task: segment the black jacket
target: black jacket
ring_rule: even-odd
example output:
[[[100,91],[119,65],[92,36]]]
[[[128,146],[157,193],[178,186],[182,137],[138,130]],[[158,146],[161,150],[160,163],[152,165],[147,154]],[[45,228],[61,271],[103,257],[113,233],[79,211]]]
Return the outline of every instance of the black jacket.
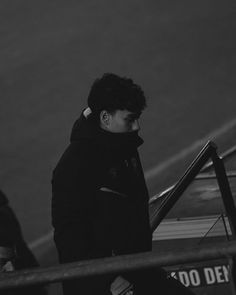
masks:
[[[113,133],[105,131],[95,125],[91,118],[86,119],[82,114],[74,125],[71,137],[71,142],[61,158],[53,173],[52,186],[52,222],[55,229],[55,241],[58,249],[60,261],[65,262],[122,254],[126,254],[151,250],[151,234],[148,211],[148,194],[137,149],[144,141],[135,133]]]
[[[55,231],[54,236],[59,255],[59,259],[61,263],[101,257],[147,251],[151,250],[152,236],[149,222],[148,205],[148,193],[137,149],[143,142],[137,133],[125,133],[121,134],[106,132],[95,125],[92,118],[87,119],[82,115],[74,125],[71,137],[71,142],[59,161],[53,173],[52,186],[52,221]],[[174,279],[167,279],[165,270],[158,268],[147,270],[137,271],[130,273],[125,273],[121,275],[135,286],[135,294],[140,295],[146,294],[185,295],[193,294]],[[110,295],[110,285],[116,276],[99,276],[99,278],[68,281],[63,283],[64,295],[80,294],[87,295],[101,294]]]

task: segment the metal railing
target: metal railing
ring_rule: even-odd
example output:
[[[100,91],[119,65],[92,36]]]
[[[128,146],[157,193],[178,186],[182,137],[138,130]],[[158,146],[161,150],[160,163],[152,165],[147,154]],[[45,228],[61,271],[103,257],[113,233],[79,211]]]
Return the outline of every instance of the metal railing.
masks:
[[[217,179],[221,193],[226,213],[228,216],[233,236],[235,237],[236,229],[236,211],[232,195],[227,177],[222,159],[218,155],[216,151],[217,149],[216,145],[210,141],[206,143],[206,144],[177,183],[169,188],[158,197],[163,199],[163,200],[159,207],[155,210],[154,210],[150,216],[150,221],[153,232],[160,223],[166,216],[170,210],[178,200],[186,189],[192,182],[202,169],[209,160],[212,159],[212,164],[215,170]],[[150,204],[153,204],[158,198],[156,197],[151,200]]]
[[[230,187],[226,173],[223,161],[218,155],[216,151],[217,149],[216,145],[213,142],[209,141],[202,149],[181,178],[176,184],[170,187],[160,195],[153,198],[150,202],[150,204],[154,204],[156,200],[161,199],[162,201],[160,205],[154,210],[150,216],[150,220],[152,229],[154,231],[179,199],[188,186],[189,186],[199,173],[214,168],[216,176],[221,193],[222,198],[226,214],[228,218],[233,239],[235,240],[236,236],[236,211],[234,202]],[[228,256],[229,264],[232,270],[231,273],[231,286],[232,294],[236,295],[236,263],[235,258],[231,257],[230,259]],[[229,152],[225,153],[224,158],[229,157],[233,153],[235,153],[236,149],[234,146]],[[209,159],[213,160],[210,163],[206,164],[209,160]]]
[[[215,175],[208,172],[214,167],[213,161],[212,160],[204,165],[200,171],[200,174],[199,174],[194,178],[198,180],[200,179],[204,179],[215,178]],[[152,196],[150,200],[150,204],[151,204],[157,200],[160,199],[162,199],[167,196],[168,193],[174,188],[175,184],[172,185],[163,191]],[[220,155],[220,158],[224,161],[230,159],[235,153],[236,155],[236,145],[228,149]],[[227,176],[236,176],[236,171],[229,171],[228,173],[227,171]]]
[[[192,249],[172,252],[144,253],[105,258],[71,263],[45,268],[39,268],[21,271],[17,271],[10,273],[0,273],[0,290],[11,288],[18,288],[41,284],[48,284],[72,279],[99,276],[106,274],[118,274],[122,272],[161,266],[167,266],[222,258],[226,258],[230,261],[231,269],[231,284],[233,294],[236,294],[236,281],[234,257],[236,254],[236,241],[230,241],[232,242],[222,243],[212,246],[197,247]],[[222,160],[218,156],[216,152],[216,147],[214,143],[208,142],[203,148],[179,181],[168,194],[160,208],[157,209],[151,217],[151,223],[153,231],[159,225],[162,220],[177,201],[185,190],[208,160],[211,158],[215,169],[217,178],[224,201],[225,208],[230,224],[233,237],[235,237],[236,227],[236,212],[232,196],[227,178]]]
[[[48,284],[72,279],[76,279],[88,277],[91,278],[95,276],[110,274],[118,274],[125,272],[162,266],[168,266],[192,262],[197,262],[206,260],[210,260],[222,258],[228,258],[236,255],[236,242],[233,241],[225,243],[220,243],[213,246],[196,247],[190,249],[178,250],[174,252],[162,252],[154,253],[150,252],[128,255],[83,261],[71,263],[44,268],[38,268],[8,273],[2,273],[0,276],[0,290],[11,288],[17,288],[35,285]]]

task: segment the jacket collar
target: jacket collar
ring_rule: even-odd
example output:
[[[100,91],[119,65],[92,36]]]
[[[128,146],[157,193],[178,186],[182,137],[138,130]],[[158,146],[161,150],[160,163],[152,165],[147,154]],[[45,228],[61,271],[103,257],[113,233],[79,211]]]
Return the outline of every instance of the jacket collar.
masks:
[[[75,123],[72,129],[71,138],[70,137],[71,142],[77,141],[83,139],[91,140],[97,144],[101,145],[106,149],[111,149],[119,151],[127,152],[131,150],[137,149],[143,142],[142,138],[139,136],[137,131],[133,132],[123,133],[114,133],[104,130],[95,124],[94,119],[90,116],[84,117],[85,110],[80,117]]]

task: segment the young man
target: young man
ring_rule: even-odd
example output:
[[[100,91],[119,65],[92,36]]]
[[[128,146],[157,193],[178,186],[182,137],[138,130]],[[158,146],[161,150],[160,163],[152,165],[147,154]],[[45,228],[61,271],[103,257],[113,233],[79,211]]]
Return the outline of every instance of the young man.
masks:
[[[61,263],[147,251],[151,251],[152,235],[149,222],[148,203],[149,198],[144,176],[137,149],[143,142],[138,134],[139,128],[139,118],[146,105],[146,100],[142,89],[130,79],[120,77],[113,74],[104,74],[102,78],[96,80],[92,86],[88,99],[88,108],[84,110],[80,117],[75,123],[73,127],[69,146],[62,156],[53,173],[52,186],[52,220],[55,231],[54,237]],[[131,294],[133,283],[136,294],[141,294],[140,277],[137,275],[128,274],[115,277],[109,276],[87,282],[87,280],[74,281],[63,284],[64,294],[119,294],[124,291],[116,287],[122,285],[127,289],[127,294]],[[160,268],[157,272],[160,280],[166,281],[166,274]]]

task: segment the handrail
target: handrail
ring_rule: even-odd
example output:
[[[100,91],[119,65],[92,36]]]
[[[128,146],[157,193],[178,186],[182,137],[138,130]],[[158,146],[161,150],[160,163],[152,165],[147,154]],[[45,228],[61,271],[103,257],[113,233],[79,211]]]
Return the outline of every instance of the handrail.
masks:
[[[215,178],[215,175],[209,174],[205,174],[204,176],[204,173],[208,173],[208,170],[212,169],[213,165],[213,161],[210,161],[210,162],[203,166],[203,167],[200,171],[201,174],[197,175],[196,178],[196,179],[209,178]],[[151,197],[149,203],[150,204],[154,203],[157,199],[164,198],[173,188],[175,184],[174,184],[170,186],[163,191],[160,192]],[[225,160],[229,158],[235,153],[236,153],[236,145],[233,146],[224,152],[220,154],[220,159],[221,157],[224,161]],[[236,172],[234,171],[230,172],[227,172],[227,176],[236,176]]]
[[[153,232],[167,214],[177,201],[188,186],[193,181],[200,171],[205,171],[204,168],[208,169],[209,165],[205,165],[207,161],[211,158],[212,160],[212,164],[215,170],[217,180],[220,188],[225,209],[229,218],[231,229],[234,237],[236,237],[236,210],[231,191],[222,159],[218,155],[216,151],[217,149],[216,145],[212,142],[208,141],[191,164],[185,173],[179,181],[174,185],[170,187],[158,196],[160,197],[152,198],[149,203],[150,205],[159,199],[163,199],[161,205],[155,210],[150,217],[150,221],[152,230]],[[227,157],[236,151],[236,147],[234,147],[224,153],[224,156]]]
[[[161,205],[154,213],[151,217],[150,221],[153,232],[177,201],[185,190],[194,179],[199,172],[209,159],[216,150],[216,146],[212,141],[208,141],[202,149],[181,178],[169,192],[167,196],[163,201]]]
[[[117,274],[124,272],[155,267],[176,265],[185,263],[194,262],[224,258],[228,258],[232,256],[236,256],[236,242],[217,243],[214,246],[210,245],[178,250],[174,252],[150,252],[113,257],[70,263],[44,268],[38,268],[0,274],[0,290],[12,288],[16,288],[53,283],[66,280],[83,278],[109,274]]]
[[[236,211],[234,202],[231,190],[226,173],[224,165],[222,159],[220,159],[215,150],[212,155],[212,159],[219,187],[221,192],[222,198],[226,213],[228,217],[232,233],[234,240],[236,237]]]

